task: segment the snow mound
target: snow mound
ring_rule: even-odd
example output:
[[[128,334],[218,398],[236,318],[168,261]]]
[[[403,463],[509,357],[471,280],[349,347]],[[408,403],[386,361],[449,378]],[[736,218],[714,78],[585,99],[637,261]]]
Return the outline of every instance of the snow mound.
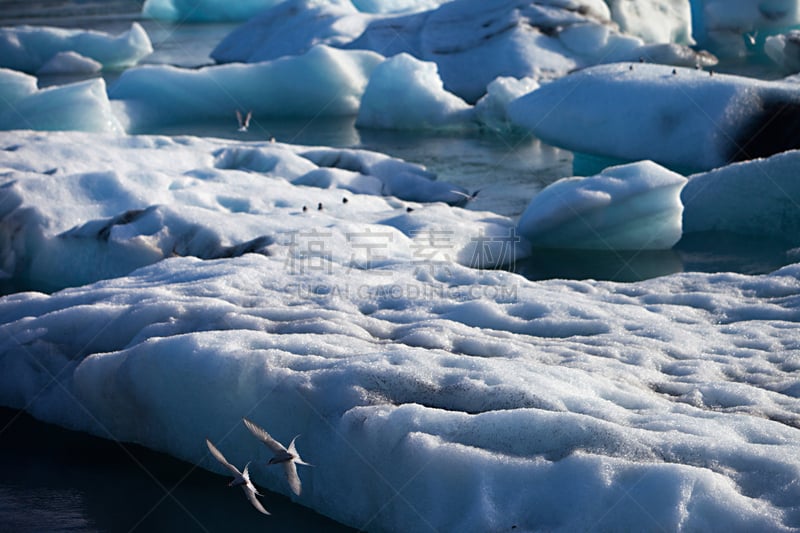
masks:
[[[683,206],[680,199],[680,192],[686,182],[686,178],[648,161],[605,169],[600,175],[586,178],[569,178],[560,180],[548,186],[535,196],[520,218],[517,231],[538,247],[607,250],[654,250],[671,248],[681,238]]]
[[[797,147],[800,141],[793,133],[800,123],[800,95],[793,84],[759,80],[698,70],[637,63],[620,63],[589,68],[548,84],[510,103],[507,110],[515,123],[529,130],[546,142],[578,152],[616,158],[627,161],[649,159],[664,165],[686,171],[707,170],[733,162],[767,156]]]
[[[129,30],[117,36],[95,31],[33,26],[19,26],[0,28],[0,66],[29,73],[36,73],[61,52],[71,52],[100,63],[105,69],[121,69],[134,65],[153,50],[150,40],[141,25],[134,22]],[[68,62],[61,58],[59,65],[62,69],[68,66],[76,67],[79,72],[86,72],[86,61],[77,62],[73,59]]]

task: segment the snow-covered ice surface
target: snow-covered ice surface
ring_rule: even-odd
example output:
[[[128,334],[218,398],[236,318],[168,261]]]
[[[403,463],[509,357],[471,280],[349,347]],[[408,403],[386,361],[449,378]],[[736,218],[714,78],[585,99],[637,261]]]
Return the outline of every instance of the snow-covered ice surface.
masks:
[[[462,204],[468,192],[458,186],[441,181],[421,167],[369,151],[189,138],[106,136],[66,133],[57,136],[34,133],[13,132],[0,135],[0,245],[3,277],[21,285],[40,290],[51,290],[126,274],[139,267],[172,256],[192,256],[210,259],[252,252],[280,255],[287,261],[301,260],[313,251],[315,257],[355,266],[372,266],[431,258],[454,261],[477,267],[500,267],[528,254],[526,243],[515,240],[513,220],[491,213],[452,208],[442,202]]]
[[[37,26],[17,26],[0,28],[0,66],[33,74],[45,68],[43,73],[51,73],[55,66],[53,62],[57,62],[58,70],[62,72],[69,67],[85,73],[88,60],[98,63],[104,68],[119,69],[131,66],[153,51],[148,35],[138,23],[133,23],[128,31],[117,36],[113,36],[102,32]],[[58,54],[73,52],[68,61]],[[82,58],[79,62],[76,57]]]
[[[797,265],[768,276],[684,274],[633,284],[557,281],[532,283],[510,273],[480,271],[452,265],[430,271],[409,266],[354,271],[331,263],[290,277],[282,258],[251,255],[228,260],[171,259],[118,279],[48,295],[23,292],[0,300],[4,339],[0,349],[0,396],[6,405],[25,407],[38,417],[74,428],[137,442],[220,472],[202,442],[207,437],[220,444],[231,461],[266,460],[269,452],[240,425],[243,415],[266,427],[281,441],[299,433],[298,448],[314,468],[304,468],[302,503],[347,524],[367,530],[456,530],[460,531],[618,529],[706,530],[711,529],[780,531],[800,527],[799,345],[796,333],[800,296]],[[282,473],[259,465],[250,465],[257,484],[288,495]]]
[[[708,71],[641,63],[617,63],[588,68],[550,83],[510,103],[507,111],[512,120],[531,131],[544,141],[575,151],[627,160],[649,159],[679,170],[708,170],[736,161],[767,156],[797,147],[800,141],[793,133],[800,123],[800,96],[796,84],[719,74]]]

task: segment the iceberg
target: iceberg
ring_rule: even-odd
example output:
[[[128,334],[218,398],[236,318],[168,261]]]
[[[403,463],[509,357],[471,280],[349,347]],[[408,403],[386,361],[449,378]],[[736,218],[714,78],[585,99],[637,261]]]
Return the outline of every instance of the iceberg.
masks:
[[[680,240],[682,233],[682,213],[681,192],[687,179],[648,160],[627,165],[606,168],[600,175],[583,178],[566,178],[549,185],[534,197],[518,221],[518,232],[534,246],[547,248],[602,250],[650,250],[669,249]]]
[[[716,62],[714,57],[676,43],[646,43],[642,38],[618,32],[607,5],[599,0],[589,0],[572,2],[512,0],[489,3],[472,0],[455,0],[426,11],[402,15],[368,14],[358,13],[348,2],[316,3],[309,0],[297,0],[279,4],[236,30],[212,52],[212,57],[221,62],[255,62],[271,60],[288,54],[299,55],[318,43],[349,49],[371,50],[388,57],[403,53],[437,64],[445,89],[472,104],[485,94],[487,85],[498,77],[533,78],[544,81],[560,77],[577,68],[620,60],[636,60],[640,57],[682,65],[710,65]]]
[[[386,60],[373,70],[361,99],[356,126],[376,128],[397,129],[464,129],[472,126],[473,108],[457,96],[445,91],[435,63],[421,61],[407,54],[402,53]]]
[[[354,528],[381,531],[519,531],[640,528],[787,531],[800,527],[800,468],[797,323],[800,267],[794,264],[768,276],[681,274],[633,284],[558,280],[534,283],[508,272],[475,270],[452,264],[432,275],[407,264],[365,270],[336,267],[291,276],[280,257],[253,254],[227,259],[172,258],[120,278],[54,293],[22,293],[0,298],[0,403],[28,410],[39,419],[126,442],[136,442],[223,474],[205,447],[206,437],[219,445],[234,464],[250,463],[256,485],[278,492]],[[302,433],[297,448],[314,467],[302,470],[303,495],[294,498],[280,470],[263,466],[271,454],[242,424],[243,416],[268,429],[280,442]]]
[[[3,278],[19,286],[48,291],[128,274],[137,268],[176,256],[191,256],[209,260],[255,253],[273,255],[299,267],[322,261],[359,269],[434,257],[474,266],[500,267],[528,254],[527,244],[514,236],[514,223],[510,218],[447,206],[461,202],[466,193],[461,187],[439,181],[422,167],[370,151],[285,145],[271,142],[249,143],[182,137],[175,138],[85,134],[74,132],[47,135],[20,131],[0,135],[0,176],[0,269]]]
[[[773,35],[766,37],[764,45],[764,52],[769,58],[785,72],[794,73],[800,72],[800,30],[793,30],[783,34]]]
[[[33,130],[72,130],[92,132],[123,132],[123,128],[113,110],[106,93],[106,86],[102,77],[91,80],[43,89],[20,96],[31,87],[27,82],[16,87],[24,87],[23,91],[16,91],[16,99],[4,108],[0,106],[0,130],[28,129]],[[22,77],[6,77],[4,72],[0,72],[0,79],[15,79],[22,82]]]
[[[96,73],[102,70],[103,65],[97,61],[79,54],[73,51],[58,52],[52,57],[37,70],[37,75],[87,74],[91,74]]]
[[[514,122],[548,143],[578,152],[630,161],[648,159],[686,173],[709,170],[732,162],[764,157],[798,147],[798,137],[793,134],[800,122],[800,96],[794,84],[778,81],[766,81],[700,70],[636,63],[620,63],[589,68],[550,83],[511,102],[506,110]]]
[[[142,17],[171,21],[217,22],[246,20],[266,9],[282,2],[284,0],[238,0],[234,2],[229,2],[217,0],[145,0],[142,10]]]
[[[142,66],[125,71],[109,90],[109,95],[122,116],[127,117],[126,130],[133,133],[175,123],[200,123],[225,119],[235,123],[234,114],[237,109],[251,111],[256,122],[261,116],[280,117],[356,116],[371,71],[385,58],[373,52],[340,50],[320,44],[301,56],[283,58],[263,63],[219,65],[195,69],[188,69],[169,66]]]
[[[786,242],[790,246],[800,246],[800,184],[796,178],[800,165],[800,151],[789,151],[764,159],[759,159],[726,166],[706,173],[692,175],[681,193],[681,200],[685,206],[684,217],[684,232],[723,231],[744,235],[774,238]]]
[[[605,0],[609,7],[611,19],[618,24],[622,32],[642,38],[647,43],[674,43],[688,45],[694,44],[692,33],[691,2],[687,0],[639,0],[635,2],[624,0]]]
[[[38,90],[37,81],[35,77],[16,71],[8,69],[0,68],[0,115],[11,109],[16,102],[24,98],[33,94]]]
[[[745,0],[691,0],[693,35],[699,46],[707,49],[721,57],[730,58],[744,58],[751,54],[755,59],[764,58],[764,39],[771,34],[785,32],[790,29],[800,27],[800,8],[797,3],[783,0],[767,0],[763,1]]]
[[[288,55],[301,55],[317,45],[339,46],[354,40],[363,32],[370,18],[357,10],[349,0],[287,0],[255,16],[229,33],[211,52],[210,57],[219,63],[242,62],[258,62],[276,59]]]
[[[19,26],[0,28],[0,66],[29,73],[36,73],[54,59],[59,53],[70,52],[100,63],[105,69],[121,69],[134,65],[154,50],[144,29],[135,21],[128,31],[116,36],[97,31],[35,26]],[[74,56],[67,62],[63,57],[57,60],[62,73],[66,67],[71,66],[81,73],[86,72],[87,60],[76,61]],[[51,62],[47,70],[52,70],[54,66]]]

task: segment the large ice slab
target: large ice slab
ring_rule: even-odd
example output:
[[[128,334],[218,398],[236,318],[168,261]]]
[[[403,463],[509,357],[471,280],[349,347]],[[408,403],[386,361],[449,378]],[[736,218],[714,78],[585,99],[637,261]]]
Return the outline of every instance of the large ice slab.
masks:
[[[419,59],[437,63],[445,88],[469,102],[477,101],[486,91],[487,85],[499,76],[528,77],[547,80],[562,76],[574,69],[617,60],[637,60],[640,56],[655,61],[684,65],[714,64],[715,58],[675,43],[646,44],[640,37],[620,33],[611,19],[608,6],[600,0],[590,0],[563,2],[552,0],[507,0],[489,3],[473,0],[455,0],[428,11],[400,16],[359,14],[349,5],[319,5],[309,1],[298,0],[279,5],[239,28],[211,54],[218,61],[265,61],[288,54],[301,54],[320,39],[333,46],[376,51],[385,56],[407,53]],[[306,27],[316,28],[315,33],[307,33]]]
[[[236,110],[252,111],[255,121],[259,116],[282,117],[311,117],[356,115],[364,89],[371,72],[385,58],[373,52],[340,50],[320,44],[301,56],[284,58],[264,63],[220,65],[196,69],[189,69],[167,66],[144,66],[127,70],[109,90],[109,97],[119,101],[121,112],[128,117],[127,131],[137,132],[160,125],[180,123],[196,123],[224,119],[232,121]]]
[[[62,73],[67,66],[71,66],[80,72],[86,72],[87,58],[101,64],[104,68],[119,69],[131,66],[154,50],[145,30],[139,24],[134,22],[128,31],[116,36],[97,31],[35,26],[20,26],[0,28],[0,66],[29,73],[36,73],[46,65],[51,72],[55,66],[50,62],[61,53],[71,52],[84,58],[84,61],[65,61],[63,57],[59,60],[59,69]]]
[[[520,218],[518,226],[519,233],[536,246],[550,248],[608,250],[648,250],[669,249],[681,239],[683,206],[679,197],[687,178],[648,161],[606,168],[599,176],[566,178],[549,185],[534,197]]]
[[[13,84],[16,100],[7,102],[8,106],[0,106],[0,130],[71,130],[93,132],[122,132],[123,128],[112,108],[106,93],[106,86],[104,80],[100,78],[40,90],[20,96],[31,87],[23,78],[15,77]],[[4,73],[0,73],[0,80],[9,79]]]
[[[712,169],[732,162],[767,156],[800,146],[800,140],[794,133],[800,124],[800,96],[795,85],[720,74],[707,71],[636,63],[620,63],[589,68],[548,84],[510,103],[507,110],[513,121],[533,132],[544,141],[574,151],[626,160],[649,159],[670,167],[695,171]]]
[[[115,136],[71,133],[45,135],[33,132],[0,133],[0,252],[2,277],[16,284],[46,291],[126,274],[137,268],[173,256],[192,256],[207,259],[235,256],[251,252],[275,255],[294,265],[321,261],[360,268],[373,268],[402,261],[449,260],[477,267],[503,266],[527,255],[527,244],[515,238],[513,221],[505,217],[447,206],[464,202],[467,192],[458,186],[435,180],[435,176],[419,166],[370,151],[186,138]]]
[[[219,261],[171,258],[126,277],[48,295],[29,293],[0,298],[0,403],[25,408],[41,419],[115,439],[138,442],[227,475],[205,449],[205,438],[211,438],[237,466],[247,463],[258,486],[291,495],[280,469],[263,466],[270,452],[241,425],[245,415],[285,442],[298,433],[297,449],[316,467],[300,470],[304,491],[297,501],[356,528],[383,531],[498,531],[663,529],[668,530],[788,531],[800,527],[800,392],[797,385],[800,351],[796,330],[800,312],[800,268],[797,264],[768,276],[680,274],[636,284],[554,281],[534,284],[507,272],[473,270],[449,263],[430,273],[400,264],[381,269],[351,270],[340,266],[290,276],[282,258],[253,255]],[[219,483],[220,498],[239,498]]]
[[[685,206],[684,221],[684,232],[706,231],[724,231],[746,235],[770,237],[782,240],[793,246],[800,246],[800,182],[797,178],[800,171],[800,151],[790,151],[767,158],[730,165],[701,174],[691,176],[680,197]]]

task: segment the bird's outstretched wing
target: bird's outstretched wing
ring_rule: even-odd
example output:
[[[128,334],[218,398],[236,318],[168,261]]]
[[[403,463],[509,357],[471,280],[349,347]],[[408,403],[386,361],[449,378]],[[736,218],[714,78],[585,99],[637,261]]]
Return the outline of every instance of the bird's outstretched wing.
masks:
[[[272,437],[267,431],[245,418],[243,420],[245,425],[251,433],[265,444],[275,453],[286,453],[287,449],[279,442]]]
[[[211,453],[216,459],[219,462],[233,473],[237,478],[242,477],[242,473],[233,465],[227,461],[223,454],[218,450],[210,440],[206,439],[206,443],[208,448]]]
[[[283,462],[283,465],[288,484],[293,492],[298,496],[300,496],[302,491],[300,478],[299,478],[295,462],[290,460]]]

